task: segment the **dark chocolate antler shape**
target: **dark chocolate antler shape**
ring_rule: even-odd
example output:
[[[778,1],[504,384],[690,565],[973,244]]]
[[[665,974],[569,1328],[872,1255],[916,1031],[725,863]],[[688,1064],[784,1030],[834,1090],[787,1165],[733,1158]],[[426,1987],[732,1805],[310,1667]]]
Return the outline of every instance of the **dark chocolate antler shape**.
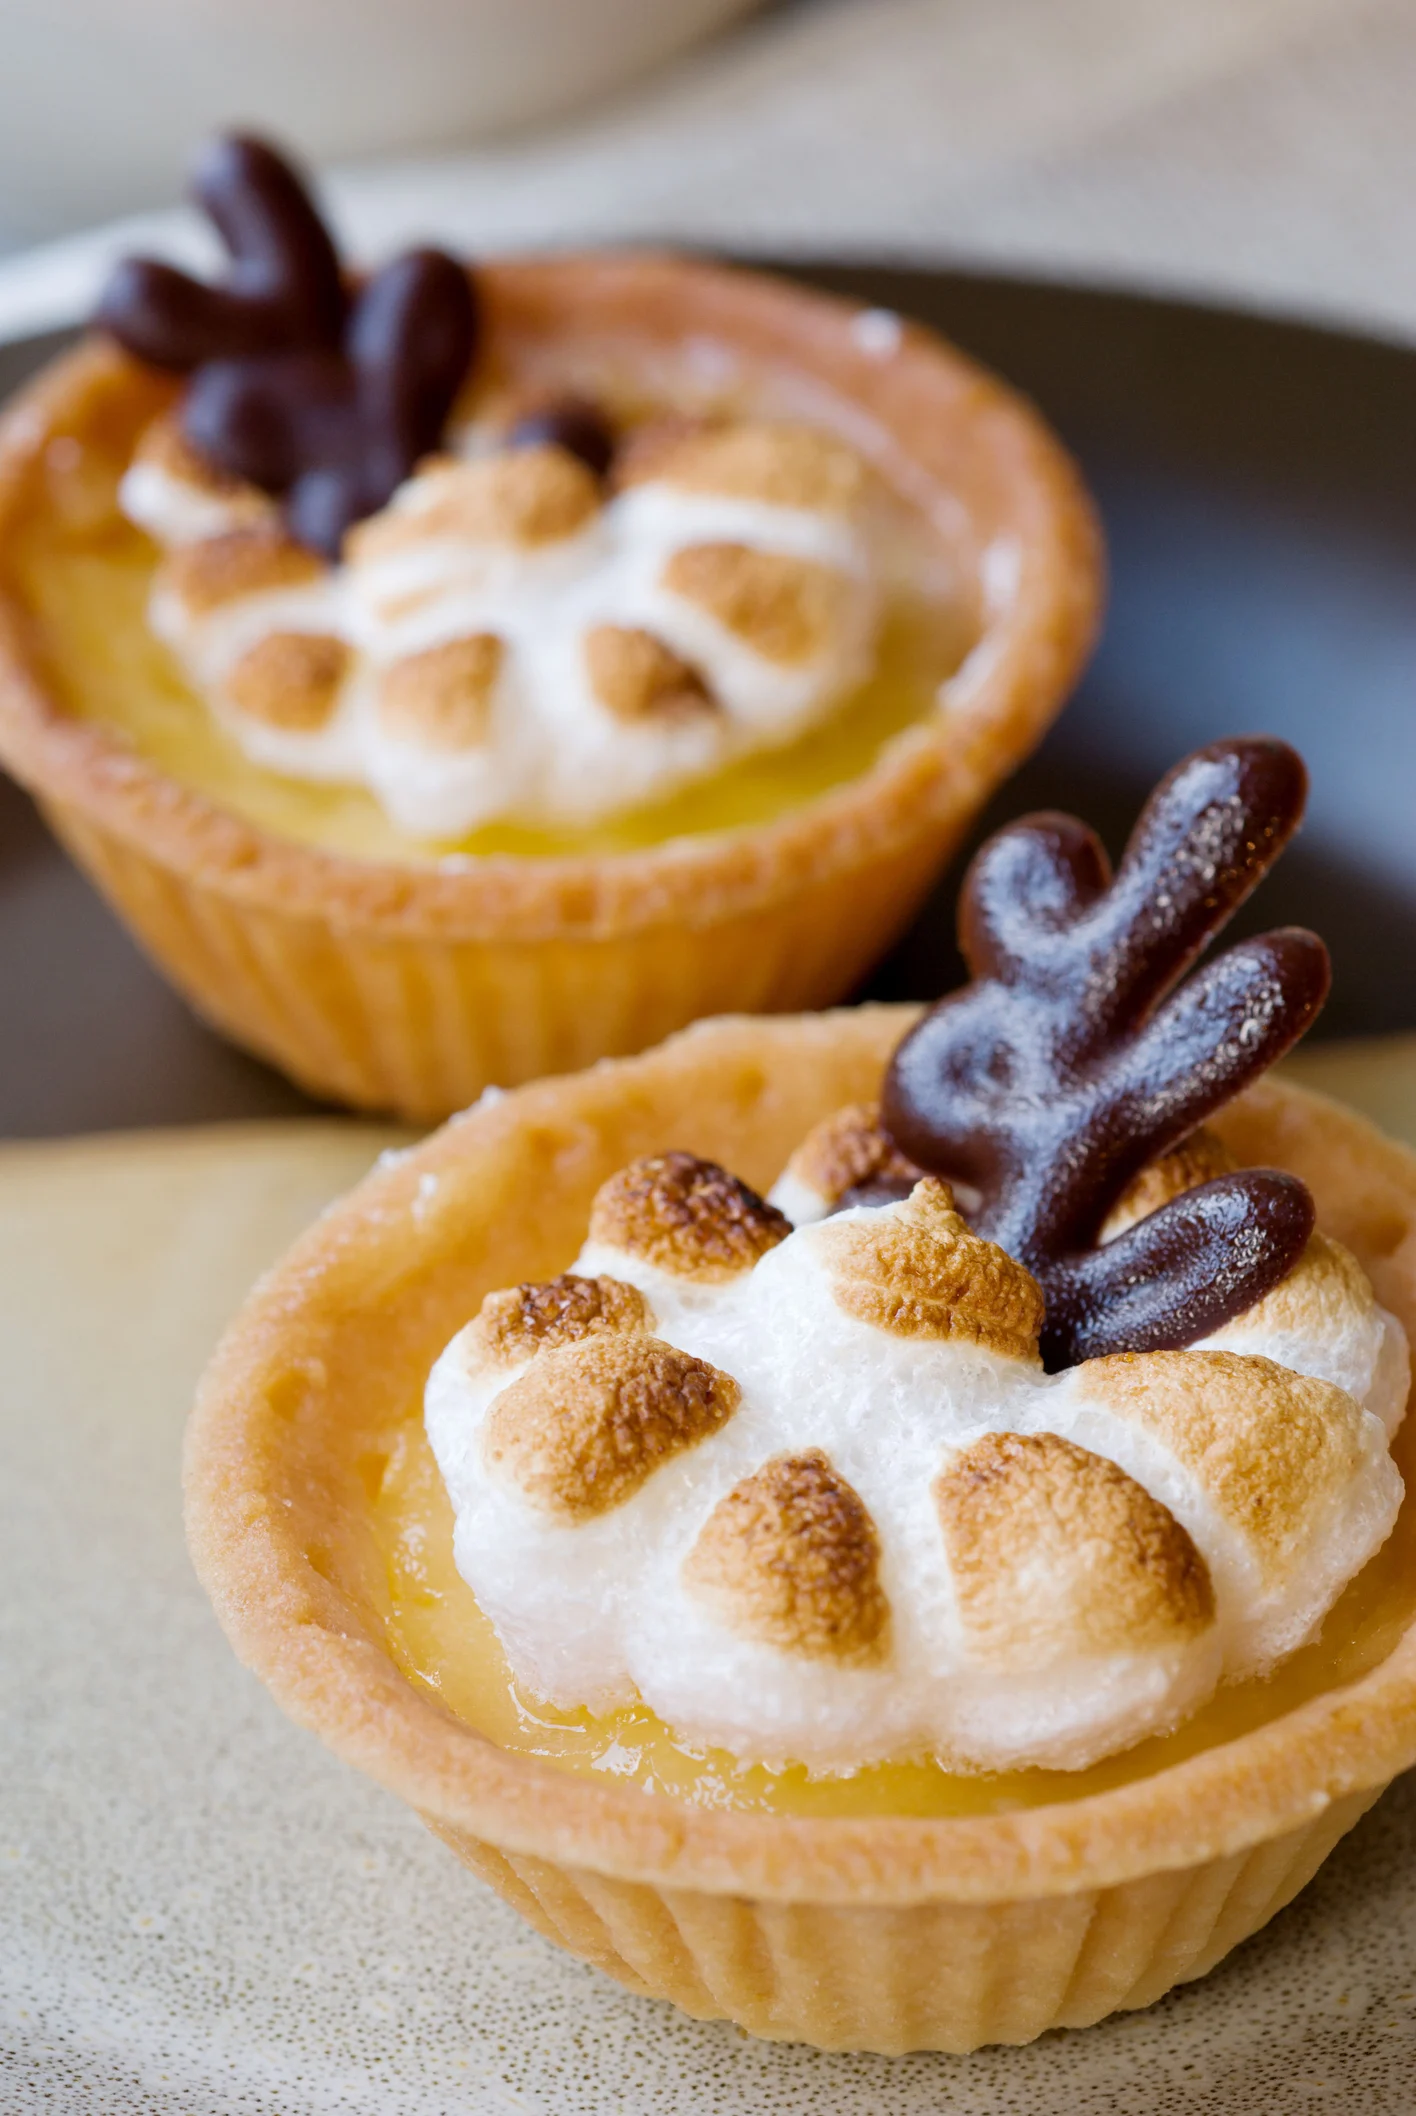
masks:
[[[1272,864],[1301,819],[1308,784],[1300,757],[1281,742],[1250,737],[1216,743],[1183,760],[1153,792],[1113,881],[1102,844],[1079,820],[1057,813],[1031,816],[997,834],[976,856],[960,899],[960,940],[975,982],[935,1007],[899,1047],[886,1080],[882,1116],[892,1139],[923,1169],[971,1184],[983,1201],[971,1221],[1035,1273],[1046,1297],[1045,1361],[1053,1369],[1105,1353],[1182,1347],[1219,1328],[1288,1275],[1313,1230],[1313,1202],[1298,1179],[1274,1170],[1244,1170],[1192,1189],[1100,1247],[1103,1220],[1135,1176],[1270,1066],[1305,1031],[1326,998],[1330,968],[1322,941],[1299,928],[1277,930],[1212,958],[1177,991],[1171,990]]]
[[[299,176],[273,149],[258,140],[235,137],[215,142],[199,163],[193,190],[226,242],[232,260],[224,284],[211,287],[154,260],[126,260],[115,268],[95,319],[139,359],[193,375],[181,412],[184,433],[197,450],[223,469],[283,498],[290,527],[302,540],[334,557],[349,525],[383,506],[420,457],[436,447],[475,347],[476,311],[468,275],[451,257],[432,249],[406,252],[371,278],[350,304],[334,246]]]
[[[343,355],[312,351],[212,362],[195,374],[183,407],[183,430],[194,447],[225,470],[284,497],[286,520],[299,539],[334,557],[349,525],[380,509],[421,458],[435,448],[470,359],[474,333],[472,297],[464,270],[440,252],[426,250],[403,253],[368,281],[351,311]]]
[[[140,257],[120,260],[105,286],[94,320],[136,356],[158,366],[186,373],[212,360],[289,351],[338,350],[348,306],[336,249],[301,179],[284,159],[259,139],[235,135],[215,139],[203,150],[192,173],[191,192],[219,232],[230,258],[224,283],[208,285],[165,263]]]

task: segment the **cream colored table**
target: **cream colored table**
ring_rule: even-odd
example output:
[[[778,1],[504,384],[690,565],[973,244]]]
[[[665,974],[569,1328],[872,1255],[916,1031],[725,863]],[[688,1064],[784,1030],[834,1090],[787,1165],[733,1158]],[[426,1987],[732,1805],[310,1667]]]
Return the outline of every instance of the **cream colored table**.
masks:
[[[631,1996],[541,1941],[469,1877],[408,1813],[289,1724],[230,1656],[189,1570],[179,1529],[178,1450],[184,1414],[206,1350],[255,1275],[394,1135],[335,1120],[0,1148],[0,2087],[5,2116],[307,2116],[453,2116],[516,2111],[572,2116],[1006,2116],[1278,2116],[1362,2105],[1366,2116],[1410,2111],[1416,2048],[1416,1779],[1392,1790],[1277,1923],[1207,1980],[1141,2013],[1018,2051],[887,2061],[764,2045]],[[1298,1070],[1368,1108],[1416,1142],[1416,1043],[1316,1054]]]

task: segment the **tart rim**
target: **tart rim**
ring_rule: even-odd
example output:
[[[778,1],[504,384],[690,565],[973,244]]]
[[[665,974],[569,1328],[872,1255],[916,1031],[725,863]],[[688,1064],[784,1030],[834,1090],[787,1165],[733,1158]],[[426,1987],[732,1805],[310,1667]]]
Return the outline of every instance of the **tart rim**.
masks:
[[[37,796],[66,804],[144,853],[249,905],[335,919],[350,930],[498,941],[631,932],[676,923],[703,928],[810,887],[816,877],[861,864],[980,804],[1035,744],[1077,675],[1096,631],[1102,592],[1101,533],[1073,462],[1027,402],[923,326],[903,322],[899,349],[884,360],[858,345],[851,331],[864,307],[756,272],[644,251],[497,261],[478,267],[477,282],[493,335],[545,337],[577,323],[637,337],[648,349],[713,335],[764,367],[794,367],[874,419],[945,494],[952,436],[966,435],[977,460],[972,475],[995,480],[1022,555],[1018,593],[1005,621],[986,623],[970,651],[967,684],[949,710],[919,721],[887,742],[868,771],[760,823],[613,854],[463,856],[458,869],[356,859],[268,831],[209,800],[139,755],[120,732],[70,714],[46,679],[25,609],[0,572],[0,758]],[[32,500],[30,473],[48,443],[145,396],[154,413],[172,398],[173,383],[93,337],[43,371],[0,418],[0,542]],[[932,443],[928,412],[945,438]]]
[[[1001,1902],[1101,1888],[1231,1855],[1303,1827],[1343,1796],[1379,1787],[1416,1759],[1416,1619],[1375,1669],[1261,1726],[1143,1778],[1069,1802],[990,1816],[812,1818],[700,1809],[673,1796],[603,1783],[499,1748],[403,1675],[385,1645],[349,1626],[352,1598],[311,1564],[292,1515],[270,1492],[290,1414],[271,1403],[281,1377],[297,1371],[317,1391],[318,1335],[336,1326],[339,1302],[358,1304],[361,1275],[401,1270],[434,1240],[435,1221],[409,1217],[422,1177],[463,1175],[464,1202],[474,1195],[476,1155],[508,1147],[519,1131],[574,1137],[619,1105],[641,1122],[654,1094],[717,1093],[726,1123],[766,1093],[799,1105],[802,1078],[866,1089],[918,1009],[872,1007],[774,1020],[728,1017],[694,1027],[648,1053],[517,1090],[468,1112],[335,1205],[259,1285],[208,1368],[188,1430],[185,1455],[187,1533],[193,1560],[232,1644],[288,1713],[439,1826],[606,1876],[771,1900],[881,1906],[927,1901]],[[1266,1153],[1287,1134],[1303,1133],[1327,1166],[1382,1177],[1403,1229],[1392,1249],[1416,1233],[1416,1157],[1337,1104],[1287,1083],[1264,1081],[1217,1121],[1236,1146],[1253,1133]],[[1396,1266],[1387,1252],[1383,1281],[1404,1268],[1405,1284],[1377,1289],[1416,1332],[1416,1265]]]

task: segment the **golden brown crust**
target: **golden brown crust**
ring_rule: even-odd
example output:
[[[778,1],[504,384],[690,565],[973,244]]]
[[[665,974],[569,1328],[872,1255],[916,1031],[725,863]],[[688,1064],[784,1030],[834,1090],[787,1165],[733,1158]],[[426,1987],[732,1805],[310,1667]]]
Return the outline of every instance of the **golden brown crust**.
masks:
[[[694,713],[713,708],[715,702],[701,674],[653,634],[645,630],[605,624],[592,627],[585,635],[584,648],[587,672],[593,693],[617,720],[631,723],[654,717]]]
[[[879,1659],[885,1647],[890,1608],[879,1580],[879,1540],[871,1516],[856,1492],[819,1449],[774,1457],[741,1481],[715,1507],[683,1565],[684,1583],[739,1635],[804,1656],[855,1664]]]
[[[949,687],[947,712],[886,749],[863,776],[758,827],[617,857],[489,857],[464,870],[413,870],[344,857],[272,835],[209,802],[134,755],[117,733],[63,711],[3,554],[20,521],[47,506],[43,449],[59,433],[119,452],[172,400],[173,384],[94,339],[47,372],[0,421],[0,759],[49,803],[73,810],[72,838],[112,840],[110,867],[139,855],[228,903],[287,919],[324,918],[382,945],[409,940],[593,945],[687,920],[699,931],[835,892],[843,909],[888,876],[894,910],[918,894],[984,799],[1038,739],[1069,688],[1095,630],[1101,589],[1100,549],[1093,513],[1071,464],[1037,416],[1008,389],[929,333],[908,325],[888,363],[874,358],[857,342],[854,307],[765,276],[666,257],[597,255],[479,264],[488,360],[516,364],[520,351],[572,333],[618,339],[657,358],[697,333],[731,343],[748,372],[795,368],[863,414],[880,441],[874,467],[928,504],[947,492],[959,542],[951,554],[960,579],[978,581],[982,553],[1005,533],[1019,553],[1018,590],[1009,606],[981,619],[988,645]],[[853,978],[867,958],[859,944],[841,974]],[[202,1002],[221,1013],[216,981]]]
[[[605,1275],[591,1277],[565,1273],[543,1282],[528,1282],[488,1294],[467,1333],[467,1365],[512,1368],[546,1351],[596,1335],[650,1330],[654,1319],[648,1303],[638,1288]]]
[[[237,659],[222,682],[225,695],[239,711],[269,726],[293,732],[308,732],[321,728],[332,714],[352,657],[347,643],[333,635],[294,631],[279,631],[267,634]]]
[[[1040,1657],[1097,1655],[1182,1645],[1212,1624],[1215,1610],[1209,1574],[1189,1536],[1164,1506],[1110,1461],[1056,1435],[996,1433],[953,1452],[933,1488],[961,1616],[972,1652],[1001,1670],[1035,1667]]]
[[[834,1207],[849,1190],[884,1182],[918,1183],[924,1172],[903,1155],[881,1127],[878,1102],[847,1105],[813,1128],[789,1160],[786,1170]]]
[[[463,542],[513,545],[527,550],[562,540],[579,531],[599,509],[601,495],[591,471],[567,450],[549,444],[446,465],[429,473],[414,505],[394,507],[355,526],[347,540],[348,556],[356,564],[378,561],[443,537]]]
[[[380,683],[377,709],[381,725],[391,734],[432,750],[455,752],[471,747],[486,739],[492,700],[504,657],[503,642],[495,634],[479,633],[457,638],[404,657],[390,665]]]
[[[702,1360],[643,1333],[608,1332],[541,1351],[527,1371],[495,1399],[484,1426],[484,1459],[510,1480],[535,1509],[570,1524],[590,1520],[623,1504],[665,1463],[719,1429],[735,1411],[741,1394],[735,1379]]]
[[[729,542],[683,545],[672,554],[662,570],[661,583],[666,590],[701,608],[766,660],[787,666],[806,664],[821,655],[834,634],[834,613],[846,585],[838,572],[818,562]]]
[[[596,1195],[590,1218],[590,1238],[676,1276],[711,1283],[723,1282],[751,1268],[792,1231],[790,1221],[742,1181],[717,1164],[677,1151],[637,1160],[611,1178]]]
[[[662,421],[641,432],[616,469],[621,486],[660,479],[688,491],[732,497],[816,512],[844,513],[857,502],[865,485],[865,467],[855,451],[822,429],[793,422],[748,419],[720,425],[711,421]]]
[[[973,1234],[955,1210],[948,1186],[934,1178],[921,1178],[906,1202],[866,1219],[827,1222],[815,1237],[834,1299],[845,1312],[901,1337],[970,1342],[1005,1356],[1036,1361],[1044,1310],[1041,1291],[1029,1273],[1003,1250]]]
[[[276,524],[254,524],[172,549],[161,561],[156,577],[156,591],[172,597],[194,616],[206,615],[228,603],[253,595],[305,586],[321,578],[327,568],[318,555],[292,538]]]
[[[1176,1351],[1114,1355],[1077,1369],[1077,1393],[1156,1438],[1198,1482],[1217,1513],[1247,1537],[1265,1578],[1280,1578],[1301,1546],[1325,1497],[1344,1489],[1360,1467],[1362,1411],[1343,1390],[1254,1356],[1222,1351]]]
[[[1235,1163],[1213,1131],[1200,1128],[1173,1150],[1145,1168],[1124,1193],[1103,1225],[1101,1240],[1110,1239],[1189,1190],[1232,1171]]]
[[[1022,1810],[934,1819],[811,1818],[714,1811],[501,1751],[411,1683],[390,1654],[380,1598],[386,1583],[369,1574],[357,1457],[400,1416],[477,1295],[498,1279],[547,1277],[577,1251],[595,1190],[618,1166],[675,1138],[767,1185],[808,1128],[845,1103],[876,1096],[884,1066],[917,1009],[870,1008],[792,1019],[721,1020],[678,1036],[650,1054],[518,1090],[433,1135],[397,1166],[377,1173],[320,1221],[254,1294],[210,1365],[186,1439],[187,1527],[194,1561],[234,1647],[296,1718],[448,1831],[592,1874],[764,1900],[866,1906],[1037,1902],[1227,1859],[1306,1829],[1329,1802],[1354,1805],[1416,1760],[1416,1633],[1401,1618],[1389,1657],[1358,1680],[1180,1763],[1089,1796]],[[1381,1299],[1416,1337],[1416,1159],[1325,1099],[1271,1080],[1226,1109],[1215,1128],[1241,1164],[1286,1166],[1310,1184],[1322,1216],[1375,1278]],[[410,1210],[428,1176],[436,1178],[441,1210],[414,1222]],[[1412,1551],[1411,1506],[1394,1531],[1397,1550]],[[397,1287],[370,1321],[369,1289]]]

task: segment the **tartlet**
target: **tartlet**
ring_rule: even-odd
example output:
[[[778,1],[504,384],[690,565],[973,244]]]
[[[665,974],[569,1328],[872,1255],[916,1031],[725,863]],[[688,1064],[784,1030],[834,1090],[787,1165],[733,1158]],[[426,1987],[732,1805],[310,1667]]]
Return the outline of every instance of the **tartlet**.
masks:
[[[187,1439],[186,1478],[190,1548],[232,1643],[291,1715],[416,1808],[434,1831],[541,1931],[632,1987],[767,2036],[888,2052],[1018,2041],[1151,2002],[1177,1982],[1201,1975],[1291,1898],[1394,1775],[1416,1760],[1416,1525],[1404,1503],[1359,1627],[1333,1642],[1327,1674],[1211,1726],[1202,1745],[1150,1752],[1064,1783],[1051,1773],[1018,1802],[942,1815],[705,1806],[511,1751],[469,1724],[409,1663],[375,1502],[399,1434],[420,1446],[420,1393],[431,1362],[491,1288],[561,1272],[579,1248],[596,1190],[629,1160],[674,1146],[722,1163],[765,1191],[808,1131],[846,1104],[872,1102],[911,1010],[874,1008],[793,1020],[706,1022],[651,1053],[490,1099],[367,1182],[323,1219],[257,1291],[209,1370]],[[1279,1082],[1262,1082],[1210,1122],[1239,1164],[1271,1163],[1306,1180],[1325,1227],[1353,1252],[1408,1333],[1416,1332],[1416,1160],[1337,1105]],[[1409,1477],[1413,1434],[1406,1427],[1392,1450]]]
[[[1318,936],[1283,928],[1199,958],[1299,827],[1307,774],[1286,744],[1257,736],[1214,743],[1179,763],[1149,798],[1117,870],[1077,818],[1033,815],[990,838],[965,877],[958,926],[972,981],[927,1011],[701,1025],[649,1055],[485,1102],[335,1211],[254,1298],[210,1372],[191,1429],[187,1484],[193,1553],[233,1640],[292,1712],[412,1800],[439,1833],[541,1926],[632,1982],[766,2033],[885,2050],[1016,2040],[1146,2000],[1205,1968],[1282,1904],[1416,1745],[1407,1408],[1416,1288],[1416,1162],[1331,1105],[1261,1079],[1318,1015],[1331,973]]]
[[[931,333],[765,276],[661,255],[596,255],[478,265],[479,372],[501,389],[638,391],[661,410],[718,408],[802,418],[842,433],[927,523],[966,613],[965,652],[927,709],[829,771],[818,763],[724,828],[679,821],[640,846],[481,851],[428,858],[391,840],[369,857],[257,819],[232,789],[160,764],[106,715],[104,701],[152,684],[152,645],[137,609],[154,561],[116,512],[115,487],[147,430],[173,404],[175,383],[98,338],[57,362],[10,410],[0,428],[0,759],[38,798],[61,837],[204,1016],[314,1091],[429,1118],[468,1103],[489,1081],[505,1085],[645,1046],[699,1015],[732,1009],[793,1010],[841,997],[902,927],[981,804],[1037,741],[1072,684],[1095,630],[1100,593],[1099,543],[1091,509],[1072,464],[1029,406]],[[97,603],[92,554],[128,553],[123,608]]]

